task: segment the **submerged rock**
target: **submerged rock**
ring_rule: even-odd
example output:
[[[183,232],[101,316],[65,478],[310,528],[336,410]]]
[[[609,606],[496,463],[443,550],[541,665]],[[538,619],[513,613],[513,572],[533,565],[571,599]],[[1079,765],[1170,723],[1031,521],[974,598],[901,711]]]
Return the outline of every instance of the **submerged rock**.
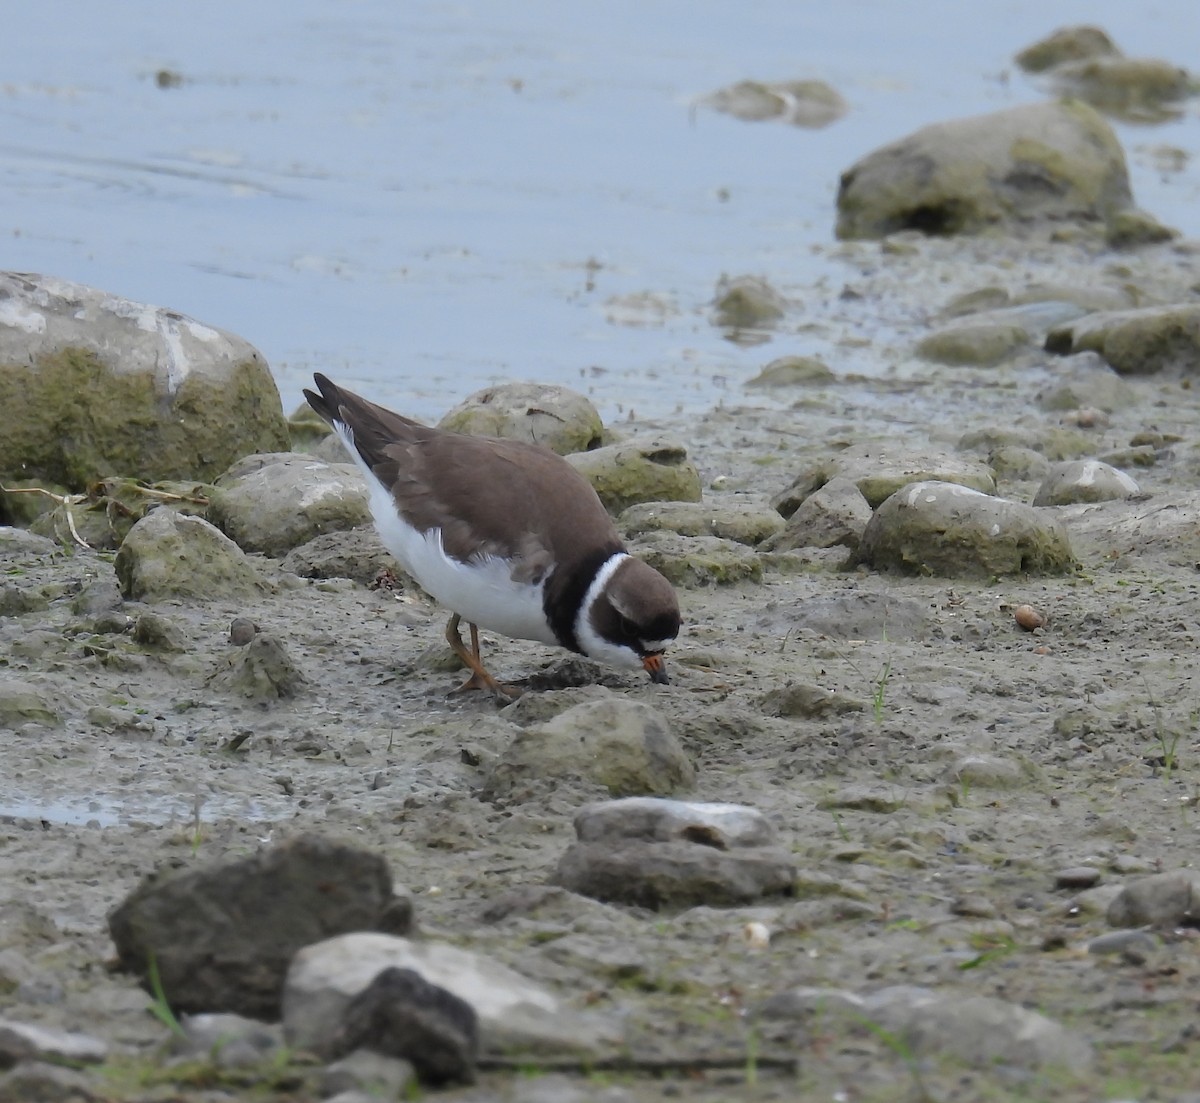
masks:
[[[933,235],[975,233],[997,226],[1106,225],[1118,211],[1131,205],[1131,192],[1123,151],[1110,126],[1093,109],[1079,102],[1037,104],[928,126],[863,158],[842,175],[839,191],[837,234],[842,239],[878,238],[904,230],[916,230]]]
[[[833,371],[819,358],[806,356],[792,355],[778,358],[769,362],[758,374],[746,382],[746,388],[778,388],[822,385],[834,382],[836,377]]]
[[[702,495],[699,474],[682,444],[665,436],[625,442],[569,455],[565,458],[591,482],[606,509],[615,514],[639,502],[677,501],[700,502]]]
[[[1053,70],[1052,81],[1060,95],[1077,97],[1109,115],[1127,122],[1152,123],[1178,117],[1182,110],[1182,101],[1197,91],[1197,84],[1187,71],[1162,59],[1101,56],[1061,64]]]
[[[732,330],[754,330],[772,328],[785,314],[785,299],[764,277],[743,275],[736,277],[722,276],[718,283],[713,303],[715,325]]]
[[[38,478],[78,491],[112,472],[149,480],[212,478],[242,454],[287,447],[287,430],[276,385],[261,354],[243,339],[170,310],[133,302],[100,290],[48,276],[0,272],[0,406],[5,412],[5,432],[0,437],[0,478]]]
[[[1031,506],[995,497],[952,483],[925,481],[911,484],[889,497],[876,511],[864,533],[857,555],[857,562],[876,568],[945,576],[982,577],[1020,573],[1063,573],[1073,568],[1074,560],[1066,531],[1056,518]]]
[[[810,128],[824,127],[844,116],[849,107],[838,92],[822,80],[801,80],[765,83],[751,80],[744,80],[715,92],[701,100],[700,104],[747,121],[780,120],[792,125]]]
[[[514,382],[488,387],[472,394],[447,413],[438,424],[439,428],[470,434],[519,440],[544,446],[561,455],[591,450],[600,446],[603,440],[603,425],[598,411],[588,398],[564,386],[532,382]]]
[[[1015,58],[1017,65],[1025,71],[1036,73],[1052,69],[1066,62],[1109,56],[1120,56],[1120,51],[1106,32],[1101,28],[1089,25],[1078,25],[1058,29],[1046,37],[1020,51]]]

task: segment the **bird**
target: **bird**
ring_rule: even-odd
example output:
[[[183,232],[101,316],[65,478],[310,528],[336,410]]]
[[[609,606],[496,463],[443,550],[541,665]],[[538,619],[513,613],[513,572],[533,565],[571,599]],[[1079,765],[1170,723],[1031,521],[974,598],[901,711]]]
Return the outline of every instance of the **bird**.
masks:
[[[317,392],[303,390],[309,405],[329,424],[367,479],[370,511],[383,544],[427,593],[452,612],[444,637],[471,674],[461,689],[488,689],[501,704],[515,699],[520,690],[500,684],[482,665],[478,629],[564,648],[617,668],[645,670],[653,683],[669,683],[663,654],[681,630],[681,615],[674,587],[659,571],[628,553],[591,483],[564,459],[544,446],[515,440],[474,436],[428,426],[375,404],[315,373]],[[470,628],[471,648],[464,645],[459,626],[464,619]]]

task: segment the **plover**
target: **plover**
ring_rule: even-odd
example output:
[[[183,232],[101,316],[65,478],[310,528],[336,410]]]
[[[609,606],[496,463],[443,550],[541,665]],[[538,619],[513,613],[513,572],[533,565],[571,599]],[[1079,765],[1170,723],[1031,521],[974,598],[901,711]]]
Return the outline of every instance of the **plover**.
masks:
[[[497,683],[480,661],[478,628],[562,647],[619,668],[645,669],[654,683],[668,682],[662,653],[680,631],[681,619],[675,590],[660,573],[628,553],[591,484],[560,456],[543,447],[518,441],[472,436],[426,426],[347,392],[319,373],[314,378],[320,394],[304,390],[309,404],[335,431],[368,480],[370,510],[383,543],[429,595],[452,611],[444,636],[472,674],[462,688],[486,688],[503,701],[517,692]],[[470,624],[471,648],[465,647],[458,629],[462,619]]]

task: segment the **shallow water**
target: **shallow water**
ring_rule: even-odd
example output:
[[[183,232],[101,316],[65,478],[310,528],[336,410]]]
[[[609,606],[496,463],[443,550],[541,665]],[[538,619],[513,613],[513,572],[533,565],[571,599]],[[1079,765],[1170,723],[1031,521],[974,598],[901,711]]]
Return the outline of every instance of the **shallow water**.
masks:
[[[765,346],[738,348],[708,322],[706,305],[721,274],[761,273],[792,295],[836,294],[848,271],[831,253],[837,176],[860,155],[925,123],[1036,100],[1040,89],[1010,65],[1013,53],[1058,26],[1085,21],[1103,25],[1126,52],[1188,64],[1200,24],[1194,0],[1166,0],[1141,6],[1107,2],[857,3],[840,7],[773,0],[750,6],[715,0],[661,0],[566,7],[540,0],[514,5],[426,0],[172,5],[127,0],[117,5],[16,6],[0,39],[0,180],[6,267],[50,273],[177,309],[247,337],[268,356],[290,411],[314,368],[420,417],[434,417],[467,393],[495,379],[532,378],[564,382],[592,393],[606,418],[704,409],[729,396],[769,358],[791,352],[824,354],[840,369],[846,353],[824,346],[820,333],[781,333]],[[1139,204],[1190,236],[1200,236],[1200,110],[1193,99],[1181,121],[1152,128],[1120,126]],[[692,107],[697,98],[739,79],[827,79],[850,102],[850,115],[822,131],[742,122]],[[676,310],[654,325],[615,324],[604,307],[610,298],[652,291]],[[1191,157],[1178,172],[1158,168],[1152,147],[1180,147]],[[181,76],[179,87],[158,87],[163,68]],[[870,348],[852,366],[872,371]]]

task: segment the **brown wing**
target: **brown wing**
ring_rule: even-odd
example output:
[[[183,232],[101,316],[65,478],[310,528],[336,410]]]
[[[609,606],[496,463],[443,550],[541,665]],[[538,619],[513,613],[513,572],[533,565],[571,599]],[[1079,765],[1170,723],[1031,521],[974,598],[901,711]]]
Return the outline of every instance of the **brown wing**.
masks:
[[[485,554],[514,558],[514,578],[538,581],[553,561],[565,568],[603,548],[610,553],[622,547],[614,526],[588,481],[561,457],[543,447],[522,442],[470,436],[424,426],[338,388],[323,376],[316,375],[320,396],[305,392],[311,405],[329,422],[340,421],[350,429],[361,458],[391,492],[401,514],[421,532],[440,527],[445,550],[460,561]]]

